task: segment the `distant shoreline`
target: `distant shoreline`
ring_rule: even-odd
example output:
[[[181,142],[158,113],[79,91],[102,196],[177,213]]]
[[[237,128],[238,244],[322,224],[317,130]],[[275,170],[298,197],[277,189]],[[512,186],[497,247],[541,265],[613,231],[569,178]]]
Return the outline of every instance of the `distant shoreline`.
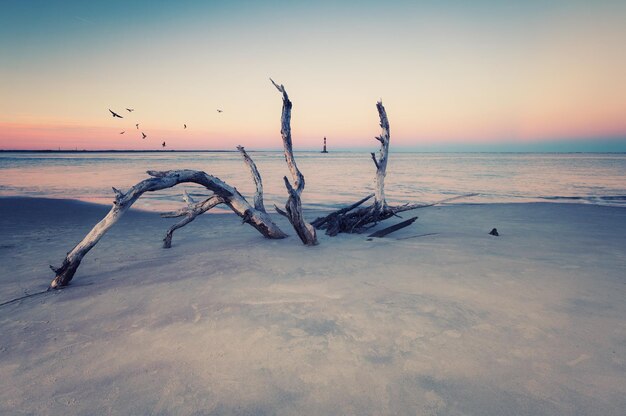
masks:
[[[43,150],[8,150],[0,149],[0,153],[170,153],[174,152],[193,153],[203,152],[212,153],[230,153],[239,152],[236,150],[53,150],[49,149]]]
[[[42,153],[59,154],[70,153],[74,154],[93,153],[237,153],[237,150],[219,150],[215,149],[211,150],[69,150],[54,150],[50,149],[36,150],[22,150],[0,149],[0,153]],[[390,148],[390,153],[398,154],[398,153],[449,154],[546,154],[626,154],[624,151],[444,151],[394,150]],[[357,153],[370,152],[366,149],[338,149],[326,154],[339,153]],[[246,150],[249,152],[271,152],[282,153],[283,149],[266,150],[268,149],[262,149],[258,150]],[[296,150],[296,152],[311,153],[322,153],[318,150]]]

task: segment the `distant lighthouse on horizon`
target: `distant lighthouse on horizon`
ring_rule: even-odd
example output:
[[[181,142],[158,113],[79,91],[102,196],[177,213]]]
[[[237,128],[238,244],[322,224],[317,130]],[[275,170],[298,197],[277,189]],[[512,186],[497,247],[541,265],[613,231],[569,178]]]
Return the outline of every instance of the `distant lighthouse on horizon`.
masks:
[[[328,153],[326,145],[326,137],[324,137],[324,141],[323,150],[322,149],[321,153]]]

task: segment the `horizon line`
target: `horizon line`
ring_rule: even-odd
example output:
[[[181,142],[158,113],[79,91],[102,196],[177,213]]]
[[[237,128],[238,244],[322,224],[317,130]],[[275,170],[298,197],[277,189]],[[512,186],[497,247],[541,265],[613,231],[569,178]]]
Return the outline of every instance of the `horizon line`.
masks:
[[[220,149],[165,150],[135,149],[112,149],[92,150],[82,149],[83,150],[72,149],[0,149],[0,153],[238,153],[238,150]],[[566,154],[584,154],[588,153],[603,154],[626,154],[626,150],[622,151],[613,151],[591,150],[578,151],[538,150],[408,150],[397,150],[389,149],[389,153],[495,153],[543,153]],[[369,150],[353,149],[339,149],[334,151],[329,151],[325,154],[340,153],[370,153]],[[246,149],[247,152],[269,152],[282,153],[283,149],[264,149],[250,150]],[[294,152],[313,153],[323,153],[318,150],[294,150]]]

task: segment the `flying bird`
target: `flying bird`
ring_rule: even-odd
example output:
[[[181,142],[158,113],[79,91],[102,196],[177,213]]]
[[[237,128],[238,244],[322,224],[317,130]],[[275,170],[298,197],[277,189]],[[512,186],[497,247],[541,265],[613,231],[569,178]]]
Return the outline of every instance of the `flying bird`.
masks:
[[[217,109],[218,114],[219,113],[222,113],[224,111],[220,109]]]
[[[144,139],[148,136],[146,135],[144,135],[146,134],[142,132],[142,139]]]
[[[119,118],[123,118],[123,117],[113,111],[109,109],[110,112],[115,119],[115,117]]]
[[[129,112],[135,111],[133,110],[135,109],[127,108],[125,109]]]
[[[186,123],[185,125],[184,123],[184,129],[188,128],[187,127]]]
[[[164,148],[166,147],[166,143],[164,141],[162,144],[163,149]]]
[[[136,127],[138,129],[139,124],[137,122]]]
[[[118,134],[124,134],[126,132],[124,131],[123,131]]]

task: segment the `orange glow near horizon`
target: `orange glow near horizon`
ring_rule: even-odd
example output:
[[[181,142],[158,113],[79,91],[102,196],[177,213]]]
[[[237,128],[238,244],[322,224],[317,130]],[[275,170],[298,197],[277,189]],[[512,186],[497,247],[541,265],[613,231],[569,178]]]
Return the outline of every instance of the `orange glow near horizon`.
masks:
[[[80,126],[64,124],[46,124],[0,123],[0,150],[160,150],[162,141],[166,142],[166,150],[233,150],[240,144],[252,149],[280,149],[282,145],[277,125],[274,132],[245,131],[224,133],[213,131],[193,131],[158,129],[127,129],[124,134],[120,134],[121,129],[99,126]],[[621,137],[626,129],[626,122],[612,126],[602,120],[595,122],[556,116],[551,118],[520,122],[514,130],[504,126],[482,126],[479,121],[450,127],[445,124],[428,123],[430,130],[418,129],[406,129],[410,132],[403,131],[404,125],[392,126],[393,145],[400,147],[424,144],[446,144],[470,141],[481,143],[531,142],[565,138],[578,140],[601,137],[606,138]],[[379,132],[375,122],[371,122],[369,134],[362,129],[337,128],[333,135],[320,132],[320,136],[298,136],[294,127],[295,147],[307,150],[320,148],[321,137],[329,137],[333,148],[340,149],[375,147],[376,143],[370,139]],[[363,132],[359,137],[342,138],[357,130]],[[149,136],[144,140],[140,138],[143,130]],[[418,138],[414,138],[410,134],[417,134]]]
[[[550,6],[483,4],[470,6],[393,4],[386,6],[364,4],[356,17],[352,6],[298,4],[280,9],[281,23],[276,23],[273,7],[197,5],[167,10],[176,17],[155,12],[131,25],[118,13],[87,5],[74,5],[66,20],[50,20],[42,6],[42,28],[7,22],[18,34],[11,43],[0,43],[0,53],[9,58],[0,64],[3,83],[0,104],[0,149],[160,149],[163,140],[171,150],[232,149],[239,143],[252,149],[280,149],[280,97],[267,78],[285,84],[293,103],[292,125],[295,149],[318,149],[325,135],[332,149],[369,148],[379,130],[375,102],[381,97],[389,114],[393,144],[412,148],[423,144],[532,142],[616,138],[626,142],[626,48],[625,6],[602,0],[594,4],[562,2]],[[113,119],[107,109],[123,114],[124,119]],[[149,136],[142,141],[134,123]],[[85,14],[83,19],[72,19],[72,15]],[[34,18],[30,8],[24,16]]]

